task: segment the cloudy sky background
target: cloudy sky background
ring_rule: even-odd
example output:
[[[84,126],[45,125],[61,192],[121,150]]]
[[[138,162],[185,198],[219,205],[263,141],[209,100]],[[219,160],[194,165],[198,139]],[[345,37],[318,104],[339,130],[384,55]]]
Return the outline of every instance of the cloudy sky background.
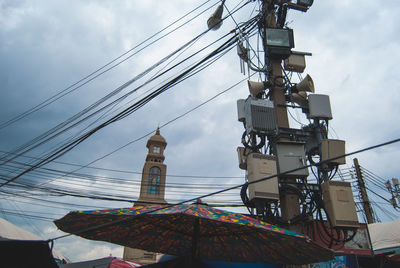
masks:
[[[203,2],[187,1],[15,1],[0,0],[0,125],[61,91],[142,42]],[[399,137],[399,84],[398,80],[399,44],[399,6],[397,1],[328,1],[317,0],[307,13],[290,11],[287,20],[288,26],[294,29],[296,50],[312,52],[313,56],[307,58],[306,72],[312,76],[318,93],[329,94],[334,118],[330,123],[330,137],[346,140],[346,151],[350,152]],[[87,168],[76,171],[98,177],[83,181],[58,176],[23,176],[16,181],[32,180],[45,186],[73,189],[85,195],[94,193],[109,193],[137,199],[142,168],[147,150],[145,146],[148,137],[139,139],[247,77],[240,73],[239,60],[235,48],[207,69],[165,92],[130,116],[99,131],[57,161],[81,165],[86,165],[131,142],[128,146],[92,164],[104,170]],[[168,201],[175,202],[243,182],[245,173],[237,167],[236,148],[240,143],[243,126],[237,121],[236,100],[248,96],[247,84],[243,82],[196,110],[162,128],[161,132],[168,142],[166,150],[167,182],[190,184],[192,188],[181,189],[171,188],[166,197]],[[197,18],[133,56],[120,65],[46,107],[0,130],[0,153],[11,151],[74,115],[137,75],[206,29],[206,21],[218,1],[209,1],[191,16],[210,8]],[[21,214],[60,218],[70,210],[130,206],[128,202],[108,202],[70,197],[37,196],[27,199],[28,192],[23,192],[18,196],[1,195],[2,217],[45,238],[53,238],[61,234],[51,221],[11,215],[10,210]],[[380,176],[380,182],[398,176],[400,169],[398,164],[400,144],[392,145],[357,155],[360,165]],[[75,261],[112,255],[121,256],[121,247],[69,237],[55,241],[56,248]],[[218,31],[208,33],[176,59],[172,64],[183,59],[235,28],[235,22],[229,17]],[[88,126],[82,125],[25,155],[39,158],[58,143]],[[391,213],[391,216],[379,209],[375,211],[383,222],[398,218],[399,214],[380,198],[370,192],[370,198]],[[138,99],[148,90],[154,90],[162,79],[139,90],[117,105],[107,116]],[[256,0],[233,15],[237,23],[246,21],[257,13],[258,5]],[[209,198],[206,202],[224,204],[239,204],[241,199],[235,191],[219,197]],[[52,162],[45,167],[71,172],[79,167]],[[367,180],[367,186],[388,199],[392,196]],[[133,89],[157,73],[153,72],[124,90],[121,94]],[[226,5],[230,11],[244,3],[238,0],[227,0]],[[112,183],[112,190],[101,177],[121,178],[120,184]],[[16,174],[6,166],[1,167],[1,176],[9,178]],[[301,111],[290,111],[296,120],[308,123]],[[164,77],[169,78],[181,72],[179,68]],[[20,157],[16,161],[28,163],[33,159]],[[352,166],[352,158],[348,158],[344,170]],[[134,173],[113,172],[105,169],[129,171]],[[208,50],[193,59],[199,59],[212,49]],[[145,43],[125,56],[129,55],[146,45]],[[293,119],[291,127],[300,127]],[[203,189],[196,184],[210,184]],[[189,16],[174,26],[187,20]]]

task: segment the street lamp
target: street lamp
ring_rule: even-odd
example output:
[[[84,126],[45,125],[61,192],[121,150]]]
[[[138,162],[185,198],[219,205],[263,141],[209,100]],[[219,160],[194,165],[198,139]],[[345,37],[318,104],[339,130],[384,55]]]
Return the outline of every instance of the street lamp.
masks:
[[[290,29],[270,28],[266,28],[266,38],[265,42],[266,42],[267,51],[268,55],[274,58],[278,58],[285,59],[289,57],[291,53],[291,48],[294,48],[294,42],[293,31],[294,30]]]
[[[313,0],[297,0],[296,3],[290,2],[287,3],[287,7],[291,9],[294,9],[300,11],[305,12],[312,6],[313,2]]]
[[[308,8],[313,4],[313,0],[297,0],[297,4],[300,5],[304,6]]]

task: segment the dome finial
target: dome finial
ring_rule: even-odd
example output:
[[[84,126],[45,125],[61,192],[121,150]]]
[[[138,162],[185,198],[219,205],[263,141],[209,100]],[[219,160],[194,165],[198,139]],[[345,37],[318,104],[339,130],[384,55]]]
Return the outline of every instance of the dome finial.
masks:
[[[160,133],[160,129],[158,126],[157,128],[154,135],[150,137],[147,143],[146,147],[150,149],[150,143],[155,144],[155,143],[159,143],[159,145],[161,145],[165,148],[167,143],[166,142],[164,138],[165,137],[162,137]]]

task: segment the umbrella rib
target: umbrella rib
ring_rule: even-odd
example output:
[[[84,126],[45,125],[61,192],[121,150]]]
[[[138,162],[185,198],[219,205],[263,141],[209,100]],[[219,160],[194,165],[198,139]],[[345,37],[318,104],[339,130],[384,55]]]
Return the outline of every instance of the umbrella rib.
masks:
[[[260,247],[256,246],[255,247],[251,247],[248,242],[251,240],[249,238],[248,241],[247,241],[241,244],[244,245],[248,250],[246,251],[251,252],[251,255],[253,255],[257,249],[258,252],[258,256],[262,256],[263,255],[261,251],[260,253]],[[236,236],[239,240],[243,239],[239,234],[238,232],[233,232],[234,236]],[[243,233],[252,234],[250,237],[253,238],[254,235],[259,233],[256,231],[252,232],[245,232]],[[249,242],[251,243],[255,240],[251,239],[253,241]],[[244,256],[247,258],[249,258],[249,256]]]
[[[171,224],[165,223],[165,219],[170,220],[170,218],[166,216],[172,216],[170,215],[161,215],[154,216],[156,215],[151,215],[154,217],[150,217],[155,220],[151,222],[152,225],[159,227],[159,229],[166,230],[162,232],[169,232],[172,234],[177,233],[181,234],[185,237],[187,237],[183,239],[189,240],[192,238],[192,234],[189,232],[185,232],[175,228],[171,228],[171,226],[175,226],[172,222]],[[170,243],[168,249],[172,248],[177,247],[177,243]],[[178,213],[174,216],[182,216],[182,213]],[[145,237],[141,239],[144,240],[149,239]],[[145,221],[145,223],[140,226],[144,226],[147,224]],[[161,251],[171,251],[165,249]],[[160,253],[167,253],[165,252],[161,252],[160,250]],[[164,243],[167,244],[169,243]]]
[[[159,220],[159,226],[162,227],[167,230],[170,231],[174,232],[179,233],[185,236],[191,237],[193,235],[189,232],[185,232],[174,228],[169,227],[172,226],[172,225],[165,224],[163,221]]]
[[[277,255],[275,256],[280,256],[280,254],[276,247],[273,246],[275,245],[270,245],[272,246],[268,246],[268,256],[269,258],[272,256]],[[278,241],[278,237],[275,232],[274,234],[273,231],[269,236],[268,234],[268,238],[274,242],[280,242]],[[260,233],[257,232],[255,233],[259,235],[253,237],[252,239],[260,241],[263,243],[267,243],[266,239],[261,238],[261,237]],[[260,256],[262,256],[266,254],[261,251],[260,252]],[[260,247],[257,247],[258,250],[260,250]],[[278,263],[281,261],[275,261]]]
[[[214,236],[220,240],[220,245],[224,248],[224,252],[229,252],[225,244],[224,243],[223,239],[222,241],[222,236],[212,235],[210,236]],[[214,229],[216,233],[217,231],[217,229],[215,225],[214,224]],[[232,259],[230,256],[229,258],[230,262]]]
[[[284,261],[288,263],[289,259],[290,260],[290,264],[304,264],[304,260],[303,262],[299,261],[299,256],[303,256],[305,255],[312,256],[312,253],[308,255],[308,249],[302,250],[302,246],[291,245],[293,246],[289,246],[292,251],[292,257],[293,255],[295,256],[295,260],[287,258]],[[269,237],[273,242],[278,244],[282,244],[282,240],[278,233],[275,233]],[[287,237],[295,241],[296,240],[300,240],[305,241],[305,238],[301,238],[299,237],[286,235],[286,237]],[[277,251],[277,247],[268,247],[276,254],[273,254],[279,256],[279,251]],[[286,244],[288,245],[289,242],[287,240]],[[283,260],[280,261],[283,262]],[[317,258],[312,258],[315,259]]]
[[[165,219],[169,219],[165,215],[160,217],[160,215],[156,216],[158,217],[151,217],[153,221],[152,220],[152,225],[160,227],[163,229],[172,233],[179,233],[184,235],[190,237],[190,234],[188,233],[182,232],[170,227],[170,226],[174,226],[170,224],[165,224]],[[143,226],[146,226],[147,224],[145,221],[139,228]],[[145,240],[149,238],[143,238]]]
[[[194,227],[193,225],[192,245],[192,257],[194,258],[198,257],[197,255],[199,238],[200,236],[200,218],[194,218],[193,223]]]

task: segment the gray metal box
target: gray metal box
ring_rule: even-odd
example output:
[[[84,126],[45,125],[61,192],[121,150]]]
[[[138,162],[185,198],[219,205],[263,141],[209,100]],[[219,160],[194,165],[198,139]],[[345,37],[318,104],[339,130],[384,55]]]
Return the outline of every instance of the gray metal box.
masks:
[[[333,226],[334,227],[338,226],[343,227],[359,227],[358,216],[357,218],[356,208],[350,182],[332,181],[325,181],[321,186],[323,198],[325,209]]]
[[[276,143],[276,151],[278,163],[278,169],[279,173],[285,172],[293,169],[300,168],[306,166],[306,160],[304,144],[302,143],[297,143],[286,142],[282,143]],[[309,175],[307,167],[287,174],[283,176],[302,177],[306,177]]]
[[[238,117],[238,121],[243,122],[245,122],[245,101],[247,100],[243,99],[239,99],[238,101],[237,99],[237,109]]]
[[[277,174],[276,159],[274,156],[257,153],[250,153],[247,158],[248,181],[250,182]],[[279,200],[279,191],[278,178],[274,177],[267,180],[252,184],[249,184],[249,199],[252,200],[256,198],[260,199],[275,200]]]
[[[321,160],[324,161],[328,159],[337,157],[341,156],[345,154],[345,141],[343,140],[327,139],[323,139],[321,145]],[[337,159],[329,161],[329,163],[338,164],[338,165],[345,164],[346,162],[345,156]]]
[[[310,118],[331,119],[332,119],[332,115],[329,97],[328,95],[316,94],[309,94],[308,97],[309,113],[308,111],[307,117]]]
[[[274,110],[274,106],[272,101],[265,99],[254,99],[250,97],[246,100],[245,105],[245,116],[246,130],[247,134],[254,132],[262,134],[268,134],[274,132],[277,128]]]

